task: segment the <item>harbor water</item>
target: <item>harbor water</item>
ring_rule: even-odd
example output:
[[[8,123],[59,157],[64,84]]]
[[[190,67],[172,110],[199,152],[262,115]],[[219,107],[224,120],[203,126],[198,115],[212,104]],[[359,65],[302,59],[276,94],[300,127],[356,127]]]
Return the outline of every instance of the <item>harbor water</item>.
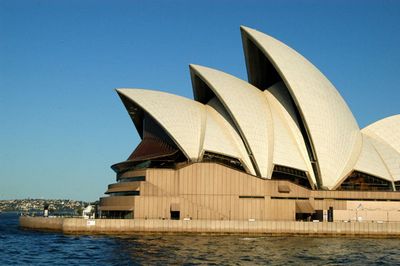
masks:
[[[400,265],[400,239],[365,238],[278,237],[235,235],[221,235],[213,236],[209,235],[161,234],[139,234],[119,236],[105,236],[67,235],[50,232],[38,232],[19,229],[18,224],[18,213],[0,213],[0,265],[167,265],[189,265],[204,264],[227,265],[345,265]]]

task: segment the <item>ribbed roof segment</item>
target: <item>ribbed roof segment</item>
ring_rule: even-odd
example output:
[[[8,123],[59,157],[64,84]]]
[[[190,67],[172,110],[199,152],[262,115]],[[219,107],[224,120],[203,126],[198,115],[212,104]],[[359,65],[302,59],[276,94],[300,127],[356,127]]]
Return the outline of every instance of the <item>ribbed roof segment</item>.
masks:
[[[204,136],[203,151],[210,151],[219,154],[228,156],[239,159],[241,161],[248,173],[255,175],[255,171],[245,149],[244,145],[236,131],[230,125],[213,107],[206,105],[206,110],[207,114],[205,134]]]
[[[400,115],[393,115],[395,116],[388,117],[378,121],[362,129],[362,133],[368,136],[383,160],[387,168],[395,181],[400,181]]]
[[[248,156],[245,148],[238,134],[226,119],[212,107],[189,99],[163,92],[138,89],[117,89],[118,93],[126,97],[153,117],[188,158],[193,161],[198,161],[201,157],[204,151],[209,151],[234,158],[240,160],[248,173],[255,175],[255,171]]]
[[[374,137],[378,137],[393,147],[396,151],[400,153],[400,115],[395,115],[382,119],[368,126],[361,131],[370,136]]]
[[[288,99],[289,95],[285,95],[283,88],[284,84],[278,83],[266,90],[264,92],[270,106],[273,119],[274,138],[273,161],[274,164],[286,166],[308,172],[310,178],[313,185],[317,184],[309,158],[306,147],[295,117],[294,114],[290,113],[292,108],[291,103]]]
[[[390,173],[388,168],[385,164],[382,158],[377,151],[372,142],[373,142],[369,136],[362,134],[363,138],[363,145],[361,153],[357,162],[353,170],[355,170],[376,176],[389,181],[393,183],[393,179]]]
[[[270,61],[286,85],[299,111],[306,128],[314,149],[318,162],[324,187],[332,188],[339,178],[347,174],[354,166],[360,153],[362,141],[357,123],[346,103],[332,84],[321,72],[306,59],[288,46],[269,36],[255,30],[245,27],[241,27],[243,38],[247,38],[253,42],[262,52],[266,58]]]
[[[253,159],[253,163],[260,176],[266,178],[270,178],[272,173],[273,136],[272,119],[269,106],[265,97],[262,92],[250,84],[233,76],[220,71],[209,68],[196,65],[191,65],[192,74],[196,75],[205,82],[224,106],[227,111],[230,115],[238,130],[242,139],[247,147],[247,151]],[[199,95],[199,93],[194,93],[194,95]]]
[[[179,96],[163,92],[139,89],[118,89],[117,92],[128,98],[144,110],[157,121],[170,136],[171,138],[188,158],[194,161],[198,159],[200,154],[204,133],[206,117],[204,105],[189,99]]]

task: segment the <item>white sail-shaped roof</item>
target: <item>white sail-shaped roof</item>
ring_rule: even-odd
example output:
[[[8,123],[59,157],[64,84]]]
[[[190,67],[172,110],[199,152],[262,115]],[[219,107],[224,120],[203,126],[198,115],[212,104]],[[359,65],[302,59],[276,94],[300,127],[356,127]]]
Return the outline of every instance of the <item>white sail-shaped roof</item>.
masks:
[[[400,115],[393,115],[395,116],[388,117],[378,121],[361,130],[363,134],[368,136],[373,144],[375,148],[379,153],[385,164],[392,176],[395,181],[400,181]]]
[[[379,177],[386,180],[393,182],[393,179],[387,167],[379,154],[372,143],[371,138],[363,134],[363,144],[361,152],[358,160],[354,168],[356,170],[362,172]]]
[[[213,97],[212,99],[208,101],[206,105],[211,107],[217,111],[229,124],[235,131],[240,138],[240,134],[237,129],[234,122],[229,114],[217,97]]]
[[[395,150],[392,146],[378,138],[371,137],[370,139],[376,149],[384,162],[394,181],[400,181],[400,153]]]
[[[400,153],[400,115],[395,115],[380,120],[368,126],[362,130],[362,132],[372,137],[378,137],[393,147],[396,151]]]
[[[205,82],[224,106],[234,122],[246,146],[247,151],[250,156],[254,158],[253,163],[256,169],[263,178],[270,178],[272,173],[273,134],[271,113],[266,99],[262,92],[250,84],[244,81],[223,72],[201,66],[191,65],[191,72]]]
[[[270,106],[273,119],[274,140],[273,159],[273,163],[276,165],[282,165],[301,170],[307,172],[311,179],[311,181],[315,186],[317,183],[313,171],[302,135],[295,119],[290,113],[290,103],[286,96],[280,93],[281,87],[285,84],[279,83],[264,91],[264,93]]]
[[[201,150],[202,138],[204,134],[205,123],[206,119],[205,106],[202,104],[186,98],[179,96],[159,91],[155,91],[139,89],[117,89],[118,93],[123,95],[139,106],[155,119],[164,129],[169,134],[171,138],[188,158],[194,161],[198,160]]]
[[[193,161],[199,160],[204,151],[208,151],[235,158],[241,161],[248,173],[255,175],[254,169],[239,135],[232,127],[228,121],[212,107],[189,99],[163,92],[137,89],[118,89],[117,92],[126,97],[144,110],[158,122],[187,157]]]
[[[231,126],[213,107],[207,105],[205,106],[207,115],[206,122],[206,126],[203,145],[203,151],[209,151],[239,159],[241,161],[248,173],[254,175],[256,174],[253,167],[251,162],[247,154],[245,147],[238,134]]]
[[[288,46],[269,36],[255,30],[245,27],[241,27],[243,38],[247,38],[253,42],[262,52],[265,57],[270,61],[284,82],[290,93],[297,107],[308,134],[318,161],[320,172],[324,186],[332,188],[338,180],[352,169],[360,153],[362,142],[361,136],[357,123],[347,105],[336,89],[326,77],[314,66],[306,59]]]

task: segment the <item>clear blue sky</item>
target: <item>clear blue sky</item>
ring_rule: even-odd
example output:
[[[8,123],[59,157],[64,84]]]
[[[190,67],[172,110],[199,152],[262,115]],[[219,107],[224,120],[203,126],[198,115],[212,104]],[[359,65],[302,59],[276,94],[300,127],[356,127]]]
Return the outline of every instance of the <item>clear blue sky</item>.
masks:
[[[185,1],[36,1],[0,0],[0,199],[27,198],[69,198],[83,200],[95,200],[102,196],[108,184],[114,182],[115,176],[109,165],[125,160],[139,142],[139,136],[113,88],[130,87],[162,90],[192,98],[188,64],[194,63],[219,69],[247,80],[239,28],[241,24],[257,29],[275,37],[297,50],[312,62],[332,81],[349,105],[361,127],[387,116],[400,113],[400,1]]]

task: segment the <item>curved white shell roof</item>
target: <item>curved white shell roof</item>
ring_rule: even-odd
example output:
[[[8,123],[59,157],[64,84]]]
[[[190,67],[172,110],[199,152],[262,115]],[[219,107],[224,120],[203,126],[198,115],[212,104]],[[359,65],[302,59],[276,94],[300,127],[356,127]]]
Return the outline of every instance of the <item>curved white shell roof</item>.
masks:
[[[347,105],[338,92],[328,79],[313,65],[306,59],[288,46],[269,36],[250,28],[242,27],[242,32],[244,36],[252,40],[274,66],[287,86],[292,97],[298,108],[312,141],[314,150],[317,157],[324,186],[332,188],[336,182],[353,168],[361,149],[361,137],[357,123]]]
[[[171,137],[186,156],[192,160],[197,161],[201,151],[200,149],[204,132],[206,118],[204,105],[189,99],[179,96],[163,92],[139,89],[117,89],[118,93],[122,94],[138,105],[148,113],[169,133]]]
[[[274,139],[273,163],[279,165],[287,166],[307,172],[309,175],[313,184],[316,185],[316,181],[303,138],[294,118],[290,113],[290,103],[286,97],[287,96],[280,94],[281,88],[284,84],[280,83],[274,85],[264,92],[270,105],[273,119]]]
[[[354,168],[356,170],[372,175],[376,176],[389,181],[393,182],[393,178],[384,162],[372,143],[372,140],[368,136],[363,134],[363,144],[361,152],[358,160]]]
[[[162,126],[186,156],[196,162],[201,156],[205,150],[224,155],[239,159],[249,173],[255,175],[255,172],[244,146],[239,136],[232,127],[213,107],[206,105],[178,96],[163,92],[138,89],[118,89],[117,92],[128,98],[147,112]]]
[[[209,151],[239,159],[248,171],[250,173],[254,175],[256,174],[242,142],[239,135],[237,133],[225,119],[212,107],[207,105],[205,106],[207,114],[206,126],[204,138],[203,149],[205,151]]]
[[[388,117],[378,121],[361,130],[363,134],[368,136],[383,160],[387,168],[391,174],[394,181],[400,181],[400,115],[393,115],[395,116]]]
[[[372,137],[371,140],[375,148],[378,152],[385,164],[388,170],[391,174],[394,181],[400,181],[400,153],[398,152],[391,146],[385,142],[378,139]]]
[[[393,147],[396,151],[400,153],[400,115],[395,115],[388,117],[378,121],[368,126],[361,131],[370,136],[374,137],[378,137]]]
[[[254,156],[256,167],[262,177],[266,178],[270,178],[273,170],[272,165],[273,139],[272,118],[268,104],[262,92],[253,86],[246,82],[223,72],[209,68],[195,65],[191,65],[191,70],[201,79],[207,84],[224,106],[232,118],[244,142],[247,146],[248,152]]]

